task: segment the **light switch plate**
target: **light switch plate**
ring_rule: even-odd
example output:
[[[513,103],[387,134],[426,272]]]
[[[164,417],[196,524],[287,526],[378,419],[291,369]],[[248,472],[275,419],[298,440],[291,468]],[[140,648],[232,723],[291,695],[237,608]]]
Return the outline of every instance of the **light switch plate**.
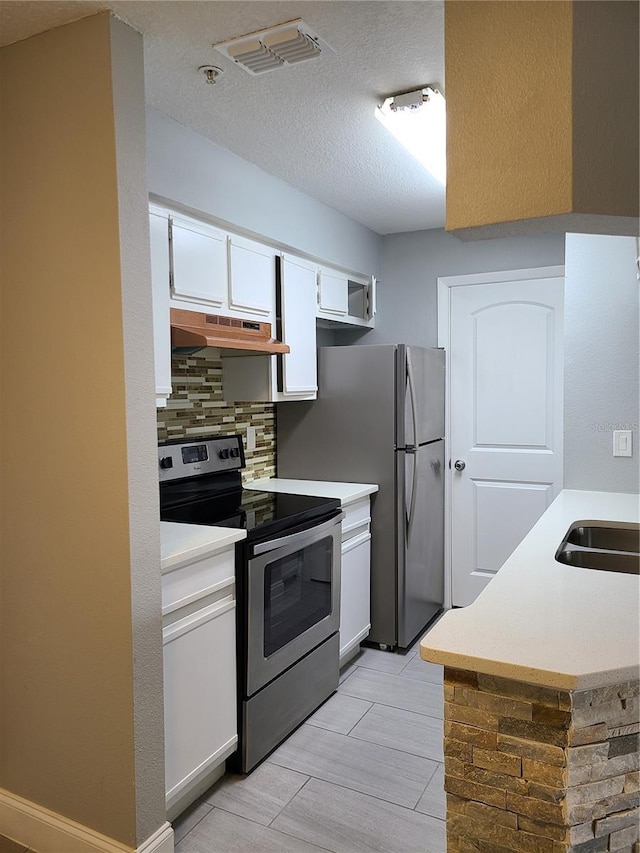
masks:
[[[613,457],[632,457],[632,430],[613,430]]]
[[[248,426],[246,432],[246,447],[247,451],[254,451],[256,447],[256,431],[255,427]]]

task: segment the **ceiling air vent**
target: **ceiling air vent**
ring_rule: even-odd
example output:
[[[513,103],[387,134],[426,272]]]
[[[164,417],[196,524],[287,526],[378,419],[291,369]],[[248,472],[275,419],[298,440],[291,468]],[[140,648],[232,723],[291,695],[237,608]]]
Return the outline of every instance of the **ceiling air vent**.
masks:
[[[215,49],[249,73],[255,76],[281,67],[285,67],[319,57],[323,50],[330,50],[329,46],[308,26],[300,18],[271,28],[247,34],[240,37],[213,45]]]

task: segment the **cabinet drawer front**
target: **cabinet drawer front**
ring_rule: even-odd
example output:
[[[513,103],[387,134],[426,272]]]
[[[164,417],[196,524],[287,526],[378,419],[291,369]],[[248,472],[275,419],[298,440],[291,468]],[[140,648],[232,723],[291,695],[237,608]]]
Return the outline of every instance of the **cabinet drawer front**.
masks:
[[[167,801],[172,801],[206,770],[224,758],[230,742],[237,738],[236,696],[235,612],[232,604],[231,608],[218,608],[217,612],[196,625],[191,616],[184,621],[192,620],[189,628],[181,631],[179,622],[172,626],[173,635],[164,646],[165,764]]]
[[[370,512],[370,499],[367,497],[348,506],[344,507],[345,517],[342,522],[342,538],[343,542],[362,531],[365,525],[369,525],[371,521]]]
[[[178,614],[178,618],[163,627],[163,645],[167,645],[190,631],[196,630],[213,619],[217,618],[234,609],[236,605],[234,594],[230,593],[225,596],[212,602],[201,608],[185,608]]]
[[[220,589],[226,585],[231,585],[235,583],[235,552],[233,548],[229,548],[223,551],[164,572],[162,576],[162,611],[163,615],[186,605],[199,598],[204,597]]]
[[[371,540],[371,534],[367,526],[356,535],[346,540],[343,540],[341,553],[343,557],[350,551]],[[342,571],[344,571],[344,564],[342,567]]]

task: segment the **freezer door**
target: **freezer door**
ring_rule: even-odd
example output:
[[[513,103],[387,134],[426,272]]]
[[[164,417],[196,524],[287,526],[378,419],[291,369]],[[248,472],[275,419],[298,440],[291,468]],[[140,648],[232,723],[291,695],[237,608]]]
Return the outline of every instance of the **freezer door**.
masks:
[[[397,354],[397,448],[412,447],[442,438],[444,434],[445,364],[445,354],[444,349],[411,347],[399,344]]]
[[[407,648],[444,604],[444,440],[439,440],[423,446],[415,452],[397,452],[398,498],[398,647]]]

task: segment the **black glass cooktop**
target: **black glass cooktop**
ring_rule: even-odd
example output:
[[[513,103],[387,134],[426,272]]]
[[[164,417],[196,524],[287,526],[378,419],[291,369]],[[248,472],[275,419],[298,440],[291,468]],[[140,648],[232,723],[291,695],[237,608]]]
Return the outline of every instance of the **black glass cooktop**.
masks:
[[[161,520],[166,521],[246,529],[248,539],[268,537],[303,526],[309,522],[316,523],[324,517],[330,517],[338,512],[340,505],[339,500],[309,496],[238,489],[213,496],[200,493],[185,494],[183,482],[183,493],[178,495],[161,491]]]

